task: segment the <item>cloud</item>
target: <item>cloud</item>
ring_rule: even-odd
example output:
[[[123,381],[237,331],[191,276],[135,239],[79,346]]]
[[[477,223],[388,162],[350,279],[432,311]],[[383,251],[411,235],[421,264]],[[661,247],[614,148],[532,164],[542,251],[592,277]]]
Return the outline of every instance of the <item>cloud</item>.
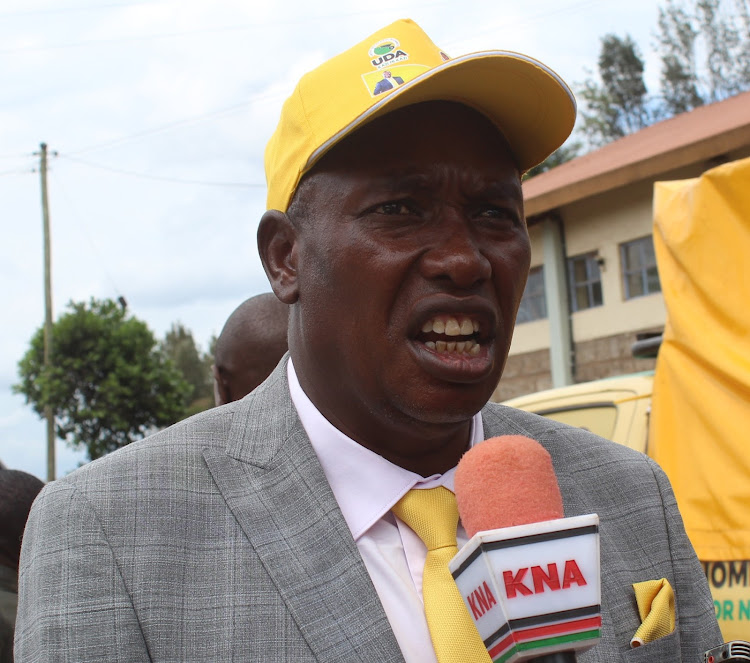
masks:
[[[0,459],[8,468],[22,470],[30,473],[45,481],[47,476],[46,461],[46,423],[30,410],[6,402],[0,404]],[[58,440],[55,446],[57,476],[61,476],[73,470],[85,461],[85,453],[70,448]]]
[[[39,174],[30,172],[39,143],[45,140],[60,158],[51,158],[49,179],[54,311],[59,316],[68,301],[124,294],[133,313],[160,335],[180,319],[204,345],[242,299],[269,289],[255,249],[255,229],[265,207],[263,151],[285,100],[301,74],[395,19],[411,15],[452,55],[489,47],[517,50],[541,59],[570,81],[583,80],[584,66],[595,69],[600,37],[608,31],[632,34],[649,60],[648,34],[655,23],[656,6],[649,0],[633,0],[627,4],[586,0],[549,0],[513,5],[482,0],[471,3],[428,0],[353,6],[342,1],[249,3],[245,0],[164,0],[98,4],[38,0],[31,9],[24,0],[5,0],[0,15],[0,87],[4,90],[0,119],[0,212],[0,287],[4,293],[3,344],[0,348],[0,377],[8,386],[16,377],[16,364],[43,318],[42,242]],[[0,386],[0,418],[0,446],[43,473],[43,424],[5,387]]]

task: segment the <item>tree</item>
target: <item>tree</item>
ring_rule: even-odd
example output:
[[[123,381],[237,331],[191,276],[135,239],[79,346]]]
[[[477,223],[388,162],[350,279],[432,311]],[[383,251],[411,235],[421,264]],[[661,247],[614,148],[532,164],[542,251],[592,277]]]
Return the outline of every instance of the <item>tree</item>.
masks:
[[[698,0],[696,5],[701,34],[704,38],[706,54],[706,84],[708,101],[714,102],[735,95],[743,89],[740,70],[737,65],[736,55],[740,41],[740,36],[736,28],[728,22],[721,10],[721,0]]]
[[[214,405],[213,394],[213,380],[210,367],[213,362],[213,352],[201,353],[190,330],[179,322],[172,325],[160,345],[162,351],[176,366],[190,386],[190,390],[186,397],[185,404],[185,415],[188,416],[207,409]]]
[[[524,174],[524,180],[548,171],[560,165],[577,157],[581,150],[582,146],[580,141],[574,140],[569,140],[549,156],[546,160],[530,169]]]
[[[41,417],[46,405],[51,406],[55,416],[57,436],[72,446],[85,449],[92,460],[143,437],[155,428],[172,424],[183,414],[185,399],[190,387],[172,362],[159,351],[155,337],[145,323],[127,315],[125,309],[112,300],[91,299],[89,303],[69,303],[70,310],[53,323],[51,367],[45,371],[43,360],[43,329],[36,330],[29,348],[19,363],[20,382],[13,387],[14,391],[23,395]]]
[[[750,88],[750,14],[747,0],[734,0],[734,13],[728,6],[728,0],[685,0],[678,4],[677,0],[667,0],[666,6],[659,8],[659,32],[657,38],[662,60],[661,92],[665,114],[669,116],[690,110],[703,104],[722,100]]]
[[[698,91],[698,79],[694,51],[697,32],[693,26],[689,14],[681,7],[674,4],[673,0],[668,0],[666,7],[660,7],[658,23],[660,33],[658,38],[662,53],[661,92],[665,115],[671,116],[686,112],[703,104],[703,99]]]
[[[737,11],[736,25],[740,39],[740,43],[737,48],[738,54],[738,63],[741,79],[743,82],[743,89],[750,87],[750,9],[748,0],[735,0]]]
[[[629,35],[622,39],[614,35],[610,34],[603,37],[598,63],[599,82],[588,78],[579,90],[579,95],[584,102],[584,107],[581,111],[582,122],[581,129],[590,144],[600,146],[645,127],[651,122],[651,114],[648,107],[647,89],[643,79],[644,65],[637,46]]]

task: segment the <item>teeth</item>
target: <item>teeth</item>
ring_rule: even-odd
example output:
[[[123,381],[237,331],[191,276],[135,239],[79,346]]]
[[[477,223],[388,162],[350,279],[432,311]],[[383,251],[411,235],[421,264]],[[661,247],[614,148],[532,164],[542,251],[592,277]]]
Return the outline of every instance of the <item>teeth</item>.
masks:
[[[457,320],[451,317],[452,318],[448,318],[445,324],[445,334],[449,336],[457,336],[461,334],[461,328]]]
[[[479,354],[481,347],[476,341],[472,340],[453,342],[439,341],[434,342],[430,341],[424,343],[426,347],[438,353],[448,353],[475,356]]]
[[[479,322],[468,317],[457,318],[453,316],[439,316],[426,321],[423,325],[421,331],[425,333],[433,332],[450,336],[469,335],[479,332],[480,326]]]

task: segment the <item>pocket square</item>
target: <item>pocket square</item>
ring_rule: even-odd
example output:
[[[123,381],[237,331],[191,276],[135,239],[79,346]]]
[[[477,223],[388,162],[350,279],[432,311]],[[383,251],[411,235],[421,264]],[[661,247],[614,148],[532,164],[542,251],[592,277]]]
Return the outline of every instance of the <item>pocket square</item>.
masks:
[[[631,640],[631,647],[638,647],[672,633],[675,627],[675,606],[673,589],[666,578],[646,581],[633,584],[636,599],[640,617],[642,622]]]

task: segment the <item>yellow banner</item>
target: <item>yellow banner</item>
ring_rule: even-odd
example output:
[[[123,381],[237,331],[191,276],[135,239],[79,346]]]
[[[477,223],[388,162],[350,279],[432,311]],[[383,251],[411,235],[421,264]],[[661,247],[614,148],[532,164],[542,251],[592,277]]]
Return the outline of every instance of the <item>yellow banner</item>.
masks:
[[[667,310],[667,321],[655,371],[648,453],[665,469],[672,483],[689,536],[704,567],[714,599],[715,611],[725,640],[750,640],[750,158],[716,167],[695,179],[654,184],[654,239],[658,268]]]
[[[734,560],[731,561],[702,562],[714,600],[714,609],[725,640],[750,640],[750,560]]]
[[[701,560],[750,560],[750,159],[743,159],[711,169],[697,179],[656,183],[654,195],[654,240],[660,278],[667,310],[667,322],[656,366],[649,441],[650,454],[664,469],[672,482],[691,542]],[[747,583],[731,595],[732,619],[749,621]]]

